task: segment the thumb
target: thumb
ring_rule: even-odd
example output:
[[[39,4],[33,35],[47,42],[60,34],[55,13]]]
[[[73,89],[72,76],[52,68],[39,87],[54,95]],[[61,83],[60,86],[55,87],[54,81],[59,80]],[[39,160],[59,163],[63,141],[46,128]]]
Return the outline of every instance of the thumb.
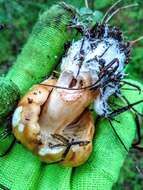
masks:
[[[80,190],[92,189],[107,190],[111,189],[113,184],[117,181],[120,170],[121,167],[127,154],[127,152],[115,134],[115,133],[107,120],[103,119],[95,127],[94,149],[90,158],[87,163],[75,169],[75,170],[72,176],[72,189],[76,189]],[[117,133],[122,140],[127,149],[129,149],[135,136],[136,128],[136,124],[134,118],[134,114],[130,111],[121,114],[116,117],[116,119],[121,122],[119,123],[115,121],[111,121]],[[124,96],[126,96],[130,103],[132,103],[141,100],[143,96],[143,94],[140,94],[136,91],[132,91],[128,90],[123,92]],[[140,112],[142,112],[143,103],[134,107]],[[134,82],[134,84],[139,85],[139,84]],[[121,105],[120,101],[117,103]],[[125,87],[132,88],[127,86]],[[132,82],[134,81],[129,81]]]

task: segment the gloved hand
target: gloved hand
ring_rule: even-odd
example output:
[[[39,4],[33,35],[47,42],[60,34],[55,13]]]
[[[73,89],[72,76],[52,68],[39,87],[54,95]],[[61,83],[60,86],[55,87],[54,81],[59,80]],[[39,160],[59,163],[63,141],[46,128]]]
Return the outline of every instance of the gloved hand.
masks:
[[[65,167],[59,164],[52,164],[50,165],[42,163],[39,159],[20,144],[16,143],[16,144],[8,155],[0,159],[0,184],[4,185],[8,188],[12,190],[81,190],[88,190],[92,189],[99,190],[109,190],[116,181],[118,177],[120,170],[127,153],[123,146],[120,142],[107,120],[101,120],[95,127],[94,147],[92,154],[86,163],[76,168]],[[128,149],[130,147],[133,140],[135,136],[136,126],[134,115],[130,110],[126,112],[121,114],[115,118],[121,123],[112,122],[116,131]],[[137,91],[130,91],[124,90],[124,94],[128,99],[132,103],[142,99],[143,93],[139,95]],[[143,103],[135,106],[136,110],[142,113]],[[139,85],[137,82],[133,84]]]
[[[98,190],[107,189],[105,190],[111,189],[112,186],[116,181],[118,177],[120,169],[127,154],[127,153],[123,146],[120,142],[107,120],[101,120],[95,127],[94,147],[92,154],[86,163],[79,167],[75,168],[64,167],[59,164],[52,164],[50,165],[42,163],[37,156],[34,155],[26,149],[20,144],[16,143],[9,154],[2,158],[0,158],[0,188],[4,187],[13,190],[70,190],[68,189],[82,190],[93,189]],[[136,122],[135,124],[134,114],[128,111],[115,118],[120,121],[120,123],[112,122],[117,132],[128,149],[130,147],[135,136]],[[139,100],[143,97],[143,93],[139,95],[137,91],[123,91],[125,95],[131,103]],[[134,107],[140,112],[142,112],[143,103]],[[37,55],[35,53],[35,60]]]

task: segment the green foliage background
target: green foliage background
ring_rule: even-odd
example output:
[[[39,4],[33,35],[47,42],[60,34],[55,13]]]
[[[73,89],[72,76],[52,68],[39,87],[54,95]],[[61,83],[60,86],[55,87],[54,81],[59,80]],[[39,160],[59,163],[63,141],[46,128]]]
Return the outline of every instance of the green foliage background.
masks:
[[[19,54],[23,45],[26,41],[30,33],[33,26],[37,19],[38,15],[42,13],[48,7],[60,0],[0,0],[0,23],[5,24],[5,29],[0,32],[0,75],[4,75],[15,60],[17,55]],[[133,189],[135,190],[139,190],[143,189],[143,153],[133,150],[131,150],[121,171],[120,176],[118,182],[114,185],[113,190],[129,190]],[[137,38],[143,34],[143,0],[131,0],[125,1],[125,0],[121,2],[121,5],[127,5],[131,3],[137,3],[140,5],[138,7],[126,10],[123,10],[115,16],[112,20],[111,25],[115,25],[119,26],[128,40],[133,40]],[[131,60],[127,67],[127,73],[129,73],[129,77],[139,81],[143,83],[143,40],[136,44],[132,52]],[[98,16],[105,12],[116,0],[88,0],[91,9],[101,11],[95,16]],[[75,5],[78,9],[85,6],[84,0],[65,0],[65,2]],[[137,171],[137,165],[139,168]]]

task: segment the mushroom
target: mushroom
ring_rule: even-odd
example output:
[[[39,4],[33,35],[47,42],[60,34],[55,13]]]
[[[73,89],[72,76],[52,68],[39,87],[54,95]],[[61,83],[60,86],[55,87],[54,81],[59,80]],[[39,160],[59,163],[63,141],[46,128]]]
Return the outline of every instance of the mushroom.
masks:
[[[73,80],[72,74],[64,72],[58,80],[54,79],[49,79],[38,85],[33,86],[27,94],[22,98],[17,107],[14,113],[12,123],[13,128],[13,132],[16,138],[25,146],[39,156],[42,161],[49,163],[60,162],[64,165],[71,166],[77,166],[85,162],[88,158],[92,150],[92,142],[94,131],[94,122],[92,116],[88,109],[89,105],[98,94],[88,89],[75,90],[73,89],[79,87],[79,83],[72,84],[73,90],[64,89],[60,88],[54,88],[54,86],[58,86],[69,87]],[[83,78],[82,85],[83,86],[89,85],[90,80],[84,80]]]

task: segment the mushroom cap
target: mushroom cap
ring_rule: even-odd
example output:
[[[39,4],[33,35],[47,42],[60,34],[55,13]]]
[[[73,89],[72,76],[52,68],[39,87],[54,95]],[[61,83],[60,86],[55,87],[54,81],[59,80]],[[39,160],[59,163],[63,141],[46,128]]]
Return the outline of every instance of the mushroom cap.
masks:
[[[90,90],[72,91],[67,90],[63,89],[56,89],[51,86],[57,84],[57,79],[50,79],[45,81],[41,84],[33,86],[27,94],[22,98],[17,107],[14,113],[12,123],[13,128],[13,132],[16,138],[25,146],[39,156],[41,160],[47,163],[60,162],[64,165],[71,166],[77,166],[85,162],[88,158],[92,150],[92,140],[94,132],[94,122],[92,116],[87,107],[95,96]]]

